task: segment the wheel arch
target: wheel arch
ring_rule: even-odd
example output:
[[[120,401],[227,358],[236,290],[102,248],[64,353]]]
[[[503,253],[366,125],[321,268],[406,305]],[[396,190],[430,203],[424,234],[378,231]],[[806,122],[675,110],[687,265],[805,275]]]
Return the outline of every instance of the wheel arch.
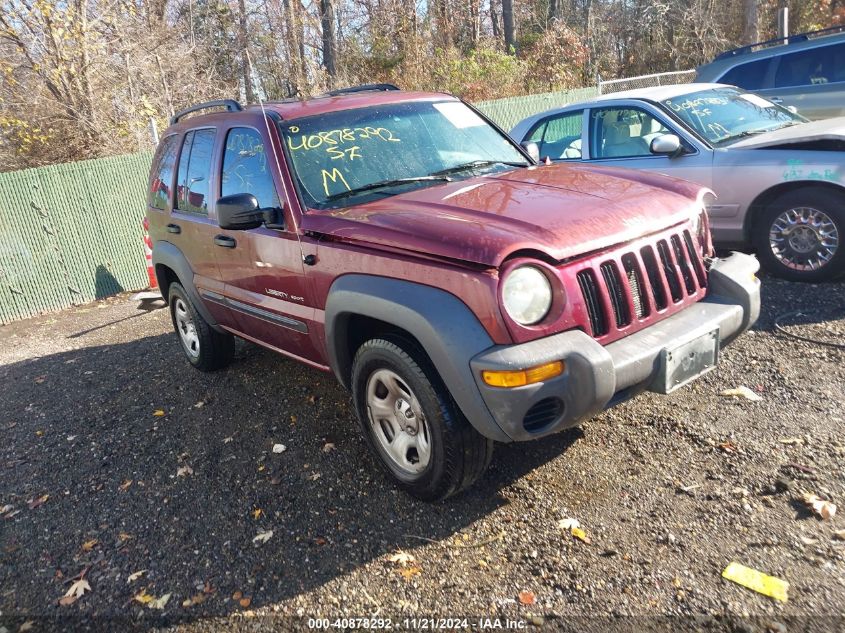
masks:
[[[177,282],[184,288],[189,298],[196,309],[211,327],[217,331],[223,332],[204,304],[194,284],[194,272],[185,256],[176,246],[169,242],[159,241],[154,244],[152,258],[157,281],[162,294],[167,303],[169,288],[172,283]]]
[[[379,335],[397,335],[407,338],[425,354],[463,414],[482,435],[498,441],[511,441],[495,421],[478,391],[469,362],[472,357],[493,345],[492,339],[472,312],[459,298],[443,290],[409,281],[359,274],[347,274],[334,281],[328,294],[325,313],[326,346],[330,365],[338,380],[349,389],[354,355],[363,342]]]
[[[760,215],[770,204],[785,194],[803,189],[824,189],[845,196],[845,186],[832,182],[813,180],[801,180],[780,183],[769,188],[760,193],[749,205],[744,221],[743,230],[743,235],[746,242],[750,243],[752,239],[752,230]]]

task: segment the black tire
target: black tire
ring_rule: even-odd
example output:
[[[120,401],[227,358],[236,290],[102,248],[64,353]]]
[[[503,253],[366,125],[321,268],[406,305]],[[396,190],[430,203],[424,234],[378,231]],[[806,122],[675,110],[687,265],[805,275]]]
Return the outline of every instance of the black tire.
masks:
[[[186,357],[193,366],[202,371],[213,371],[224,368],[232,361],[234,354],[234,336],[215,331],[196,309],[182,286],[177,281],[169,285],[168,302],[172,323]]]
[[[762,266],[771,274],[791,281],[810,282],[818,282],[832,279],[845,272],[845,195],[831,190],[819,187],[807,187],[786,193],[777,199],[759,214],[752,228],[752,240]],[[785,239],[781,242],[780,254],[776,254],[775,249],[770,242],[770,235],[777,235],[779,221],[788,216],[790,212],[798,209],[809,209],[824,214],[832,222],[832,230],[836,231],[838,242],[831,258],[825,263],[814,269],[799,269],[808,262],[818,257],[818,253],[826,249],[816,247],[805,253],[795,249],[791,240]],[[797,243],[801,248],[805,248],[805,244]]]
[[[493,441],[479,434],[462,414],[426,356],[411,342],[398,337],[370,339],[360,347],[355,356],[352,373],[352,389],[353,401],[363,433],[371,450],[387,473],[391,475],[401,488],[417,498],[426,501],[435,501],[443,499],[469,487],[482,475],[492,459]],[[371,380],[385,374],[381,370],[392,371],[410,391],[414,405],[421,411],[428,445],[427,464],[421,472],[409,474],[389,454],[376,434],[384,430],[373,428],[380,422],[371,422],[367,391]]]

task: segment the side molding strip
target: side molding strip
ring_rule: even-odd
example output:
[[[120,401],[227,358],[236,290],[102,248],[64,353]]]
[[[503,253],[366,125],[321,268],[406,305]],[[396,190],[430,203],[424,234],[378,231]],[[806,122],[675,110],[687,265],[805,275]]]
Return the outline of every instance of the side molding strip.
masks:
[[[200,290],[200,293],[203,298],[246,314],[301,333],[308,333],[308,328],[306,323],[286,316],[280,315],[231,299],[212,291],[204,290]]]

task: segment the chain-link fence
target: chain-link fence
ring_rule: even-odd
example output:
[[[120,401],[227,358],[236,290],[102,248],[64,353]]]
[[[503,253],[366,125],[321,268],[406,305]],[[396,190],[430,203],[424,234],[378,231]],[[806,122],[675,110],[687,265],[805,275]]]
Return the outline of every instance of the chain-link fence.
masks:
[[[645,75],[636,77],[603,81],[599,79],[598,86],[598,94],[606,94],[619,92],[632,89],[679,84],[689,83],[693,81],[697,72],[693,69],[691,70],[677,71]]]
[[[563,91],[544,93],[479,102],[473,104],[506,131],[510,131],[518,122],[531,115],[573,103],[589,100],[599,94],[595,87],[588,87]]]

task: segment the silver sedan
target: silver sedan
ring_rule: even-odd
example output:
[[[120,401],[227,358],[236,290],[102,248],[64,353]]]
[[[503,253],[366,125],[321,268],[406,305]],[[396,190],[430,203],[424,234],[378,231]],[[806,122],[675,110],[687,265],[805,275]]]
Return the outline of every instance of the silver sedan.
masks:
[[[531,116],[515,126],[510,135],[523,144],[535,143],[541,157],[554,161],[582,161],[609,166],[651,170],[703,184],[716,192],[708,207],[714,242],[726,246],[753,245],[763,265],[775,275],[798,281],[823,281],[845,273],[845,117],[812,122],[753,93],[720,84],[689,84],[649,88],[616,93]]]

